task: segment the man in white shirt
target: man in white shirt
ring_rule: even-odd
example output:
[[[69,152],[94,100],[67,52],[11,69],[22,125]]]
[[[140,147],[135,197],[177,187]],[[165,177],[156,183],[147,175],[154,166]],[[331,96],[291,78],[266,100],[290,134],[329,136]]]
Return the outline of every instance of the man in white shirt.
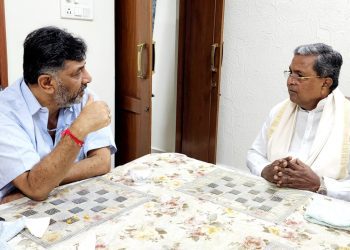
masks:
[[[350,166],[349,162],[350,150],[350,103],[338,89],[338,79],[342,62],[342,55],[327,45],[318,43],[299,46],[295,49],[293,58],[288,70],[284,72],[287,79],[289,98],[275,106],[270,113],[247,155],[247,165],[252,173],[262,177],[268,181],[276,184],[277,186],[307,190],[350,201]]]
[[[86,51],[87,47],[84,41],[61,29],[54,27],[43,27],[30,33],[25,40],[24,45],[23,68],[23,77],[0,93],[0,128],[1,132],[0,143],[0,204],[16,199],[24,195],[34,200],[45,200],[52,190],[59,185],[81,180],[109,172],[111,167],[111,154],[117,152],[110,126],[111,118],[110,111],[106,103],[102,101],[98,101],[87,87],[92,79],[85,66]]]

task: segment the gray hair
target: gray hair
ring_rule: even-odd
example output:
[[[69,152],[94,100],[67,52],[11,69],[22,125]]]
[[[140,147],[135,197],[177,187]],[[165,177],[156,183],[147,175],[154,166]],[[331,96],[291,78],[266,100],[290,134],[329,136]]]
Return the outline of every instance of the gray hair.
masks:
[[[43,68],[39,70],[39,74],[47,74],[54,75],[56,76],[58,72],[59,71],[63,69],[64,69],[64,65],[57,67],[43,67]]]
[[[329,77],[333,80],[333,84],[330,88],[331,91],[335,89],[338,85],[338,80],[341,67],[343,62],[341,54],[333,49],[331,46],[321,43],[316,43],[314,44],[302,45],[297,47],[294,51],[294,55],[305,55],[303,56],[312,55],[317,56],[315,63],[313,68],[318,75],[322,77]]]

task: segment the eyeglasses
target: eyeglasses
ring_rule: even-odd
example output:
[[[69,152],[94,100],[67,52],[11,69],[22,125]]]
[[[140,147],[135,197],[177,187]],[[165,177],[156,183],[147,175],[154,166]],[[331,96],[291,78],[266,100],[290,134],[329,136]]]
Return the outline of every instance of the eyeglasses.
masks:
[[[283,72],[286,79],[288,79],[290,77],[296,80],[297,81],[301,81],[314,78],[323,78],[320,76],[299,76],[298,74],[294,73],[293,73],[289,70],[287,70]]]

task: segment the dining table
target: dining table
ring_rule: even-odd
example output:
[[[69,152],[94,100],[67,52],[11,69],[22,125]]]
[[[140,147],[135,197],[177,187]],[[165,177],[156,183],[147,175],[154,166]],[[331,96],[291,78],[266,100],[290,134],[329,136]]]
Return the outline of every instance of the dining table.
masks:
[[[123,165],[113,168],[108,174],[61,186],[53,190],[46,201],[34,201],[25,197],[0,206],[0,216],[7,221],[13,221],[22,217],[31,218],[50,217],[50,222],[42,237],[33,236],[26,228],[7,243],[12,249],[164,249],[325,249],[350,250],[350,230],[346,228],[339,228],[312,222],[305,217],[308,206],[316,199],[323,199],[328,202],[343,202],[324,195],[301,190],[281,188],[259,177],[238,169],[224,167],[198,160],[179,153],[153,153],[141,157]]]

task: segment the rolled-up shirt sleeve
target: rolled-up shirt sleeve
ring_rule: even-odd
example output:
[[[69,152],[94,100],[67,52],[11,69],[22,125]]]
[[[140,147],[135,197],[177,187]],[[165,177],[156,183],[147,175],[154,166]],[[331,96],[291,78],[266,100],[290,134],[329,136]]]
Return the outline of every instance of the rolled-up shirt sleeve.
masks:
[[[83,150],[84,150],[84,152],[85,158],[89,150],[91,150],[105,147],[109,147],[111,154],[115,154],[117,150],[116,147],[111,130],[110,125],[106,127],[101,129],[97,131],[91,133],[86,137]]]

